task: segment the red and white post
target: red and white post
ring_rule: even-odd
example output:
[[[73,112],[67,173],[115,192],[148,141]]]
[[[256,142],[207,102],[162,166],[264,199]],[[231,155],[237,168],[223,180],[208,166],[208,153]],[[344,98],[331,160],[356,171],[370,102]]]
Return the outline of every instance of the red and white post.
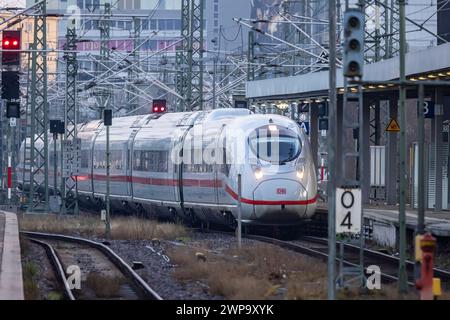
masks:
[[[8,154],[8,159],[7,178],[7,198],[9,203],[11,202],[12,192],[12,159],[11,154]]]

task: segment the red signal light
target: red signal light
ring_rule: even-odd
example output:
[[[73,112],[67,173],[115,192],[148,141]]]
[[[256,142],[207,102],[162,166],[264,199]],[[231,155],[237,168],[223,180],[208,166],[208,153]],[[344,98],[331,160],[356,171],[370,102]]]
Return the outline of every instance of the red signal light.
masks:
[[[153,113],[165,113],[167,110],[166,104],[166,100],[154,100],[152,109]]]
[[[3,42],[3,48],[6,49],[19,49],[19,40],[15,39],[4,39]]]
[[[2,33],[2,41],[1,41],[3,52],[1,59],[3,65],[20,65],[21,51],[20,53],[21,45],[21,30],[3,30]]]

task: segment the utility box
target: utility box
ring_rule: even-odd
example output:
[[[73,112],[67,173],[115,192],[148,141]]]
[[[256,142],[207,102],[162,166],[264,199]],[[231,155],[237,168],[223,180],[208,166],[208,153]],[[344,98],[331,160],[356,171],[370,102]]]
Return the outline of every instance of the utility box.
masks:
[[[55,213],[59,214],[61,211],[61,209],[62,201],[60,196],[50,196],[49,199],[49,208],[51,212],[51,213]]]

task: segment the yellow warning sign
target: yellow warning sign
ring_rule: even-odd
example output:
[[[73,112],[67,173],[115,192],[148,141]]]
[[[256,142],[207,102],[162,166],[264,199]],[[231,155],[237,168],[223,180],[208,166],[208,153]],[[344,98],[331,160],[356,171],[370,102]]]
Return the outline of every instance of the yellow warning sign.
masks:
[[[396,119],[391,119],[390,123],[389,124],[386,129],[387,132],[400,132],[400,127]]]

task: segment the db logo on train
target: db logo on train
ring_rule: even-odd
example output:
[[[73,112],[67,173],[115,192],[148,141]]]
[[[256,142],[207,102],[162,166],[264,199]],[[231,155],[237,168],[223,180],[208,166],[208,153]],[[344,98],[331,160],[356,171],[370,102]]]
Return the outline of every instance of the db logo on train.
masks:
[[[286,188],[277,188],[277,194],[280,195],[285,195],[287,193]]]

